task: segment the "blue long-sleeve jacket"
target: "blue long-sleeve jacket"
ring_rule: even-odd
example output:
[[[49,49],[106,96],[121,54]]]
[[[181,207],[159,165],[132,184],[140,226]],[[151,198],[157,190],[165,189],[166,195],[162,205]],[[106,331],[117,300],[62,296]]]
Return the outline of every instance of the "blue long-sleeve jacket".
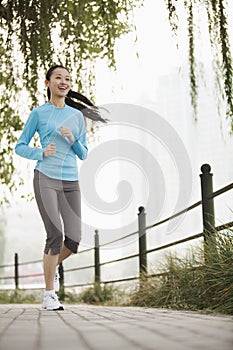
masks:
[[[78,179],[77,155],[82,160],[87,157],[88,150],[86,140],[86,132],[83,114],[79,111],[67,105],[62,108],[58,108],[49,103],[46,103],[34,109],[33,109],[27,121],[16,145],[15,150],[16,154],[31,160],[38,160],[35,168],[49,177],[62,180],[74,181]],[[60,126],[65,126],[71,129],[76,141],[73,143],[61,135],[60,130]],[[56,154],[52,156],[46,157],[43,156],[44,147],[51,143],[56,143]],[[29,144],[36,132],[39,134],[41,148],[30,147]]]

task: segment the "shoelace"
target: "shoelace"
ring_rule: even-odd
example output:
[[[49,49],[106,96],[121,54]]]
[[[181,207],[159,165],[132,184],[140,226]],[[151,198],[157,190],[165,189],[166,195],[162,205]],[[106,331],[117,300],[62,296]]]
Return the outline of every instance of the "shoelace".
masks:
[[[44,298],[52,298],[54,301],[58,301],[58,296],[56,295],[48,295]]]

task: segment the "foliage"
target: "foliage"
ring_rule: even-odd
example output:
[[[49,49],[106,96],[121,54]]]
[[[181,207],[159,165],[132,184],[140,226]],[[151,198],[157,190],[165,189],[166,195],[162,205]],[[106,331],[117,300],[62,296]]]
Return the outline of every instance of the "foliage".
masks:
[[[8,292],[6,291],[0,291],[0,304],[34,304],[41,303],[41,295],[40,297],[38,293],[29,294],[24,291],[15,290],[15,291]]]
[[[81,302],[89,304],[95,304],[99,305],[100,304],[104,304],[108,302],[113,302],[116,291],[112,286],[107,286],[106,283],[103,287],[97,283],[94,286],[87,289],[80,293],[77,298],[76,302]],[[71,295],[67,295],[71,300],[72,303],[74,300],[74,296],[72,297]]]
[[[202,288],[200,288],[204,282],[203,275],[199,273],[198,269],[194,269],[191,262],[185,259],[181,259],[176,256],[168,256],[166,262],[165,268],[167,272],[163,274],[158,278],[149,278],[143,281],[132,295],[131,303],[133,305],[151,307],[160,307],[180,309],[193,309],[191,310],[203,309],[201,294]]]
[[[41,87],[44,80],[45,72],[51,64],[58,63],[68,66],[72,73],[73,85],[77,85],[78,90],[90,96],[93,92],[94,82],[94,68],[96,59],[107,59],[110,67],[116,67],[114,48],[116,40],[130,31],[134,30],[133,17],[133,9],[141,4],[142,0],[93,0],[89,1],[83,0],[72,1],[68,0],[0,0],[0,90],[1,94],[0,103],[1,110],[0,121],[0,161],[1,165],[0,176],[0,183],[11,191],[16,188],[18,184],[22,182],[21,178],[17,184],[12,176],[16,171],[13,162],[14,146],[17,136],[23,125],[21,118],[22,113],[27,114],[30,108],[36,105],[43,96]],[[0,201],[4,199],[4,194],[1,194]]]
[[[5,247],[6,240],[5,233],[6,220],[0,213],[0,265],[4,264]]]
[[[121,305],[125,303],[126,299],[129,300],[129,296],[124,291],[114,287],[106,285],[102,286],[98,284],[94,284],[93,286],[82,291],[81,293],[77,293],[71,290],[63,292],[63,294],[59,292],[57,293],[60,300],[68,304],[78,304],[82,303],[98,305]],[[31,290],[18,290],[8,291],[0,290],[0,304],[20,304],[24,303],[27,304],[35,304],[42,303],[42,293],[38,290],[34,290],[32,295]]]
[[[205,284],[204,299],[211,300],[212,308],[221,311],[231,314],[233,314],[233,230],[229,230],[227,233],[217,236],[215,246],[214,244],[215,240],[212,245],[211,243],[207,248],[205,252],[207,262],[204,269]]]
[[[233,315],[233,231],[229,230],[227,233],[216,235],[214,240],[206,247],[201,250],[198,255],[194,255],[190,258],[181,259],[176,256],[168,256],[165,265],[166,272],[160,278],[149,278],[143,281],[132,294],[130,305],[153,307],[161,307],[178,309],[215,311]],[[205,255],[205,261],[202,259]]]
[[[197,65],[196,63],[198,59],[196,52],[197,27],[200,13],[206,12],[208,20],[208,28],[213,57],[213,70],[215,73],[215,78],[218,96],[220,101],[226,101],[227,107],[226,113],[231,123],[231,131],[233,131],[233,81],[232,77],[233,71],[232,58],[228,32],[227,7],[227,0],[164,0],[168,11],[168,15],[172,30],[176,36],[178,32],[179,24],[178,6],[182,4],[186,11],[187,29],[188,33],[189,49],[188,55],[189,59],[190,92],[192,105],[194,110],[194,115],[197,116],[198,85],[197,70]]]

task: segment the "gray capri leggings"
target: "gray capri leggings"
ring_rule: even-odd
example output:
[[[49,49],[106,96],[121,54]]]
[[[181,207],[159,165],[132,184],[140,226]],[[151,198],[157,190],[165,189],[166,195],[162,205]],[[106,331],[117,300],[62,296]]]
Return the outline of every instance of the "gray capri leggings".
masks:
[[[35,196],[40,214],[44,224],[47,235],[44,253],[47,255],[50,249],[52,255],[58,254],[61,252],[63,240],[66,247],[74,253],[77,253],[78,246],[81,239],[81,198],[79,185],[79,181],[66,181],[50,178],[35,169],[33,183]],[[63,237],[63,230],[64,232],[64,240]]]

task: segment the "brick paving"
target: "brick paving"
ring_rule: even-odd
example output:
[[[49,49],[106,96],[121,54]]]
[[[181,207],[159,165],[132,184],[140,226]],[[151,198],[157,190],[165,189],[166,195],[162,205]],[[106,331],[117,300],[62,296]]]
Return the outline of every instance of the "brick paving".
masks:
[[[2,304],[0,308],[0,350],[7,350],[98,350],[174,350],[189,350],[193,349],[204,350],[233,350],[233,317],[229,316],[200,314],[200,313],[159,309],[132,307],[122,307],[75,305],[66,305],[65,311],[50,311],[42,310],[40,305],[10,305]]]

